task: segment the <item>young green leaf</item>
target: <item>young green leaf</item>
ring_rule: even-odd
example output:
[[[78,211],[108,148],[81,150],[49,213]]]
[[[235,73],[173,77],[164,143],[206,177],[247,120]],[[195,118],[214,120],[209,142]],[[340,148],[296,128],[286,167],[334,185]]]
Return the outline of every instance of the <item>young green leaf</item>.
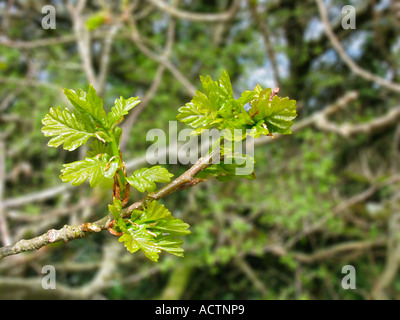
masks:
[[[222,74],[219,79],[219,86],[224,93],[224,95],[228,98],[234,99],[233,98],[233,91],[231,81],[228,73],[225,69],[222,73]]]
[[[89,84],[89,88],[87,93],[81,90],[76,91],[69,89],[64,89],[64,93],[73,106],[82,113],[90,115],[91,117],[97,125],[104,128],[107,127],[107,116],[103,107],[103,102],[100,97],[98,97],[96,92],[93,86]]]
[[[184,255],[184,249],[180,247],[182,246],[183,242],[182,240],[174,237],[168,236],[163,236],[157,239],[157,244],[160,249],[174,255],[179,257],[183,257]]]
[[[190,233],[188,224],[179,219],[173,217],[170,211],[156,201],[152,201],[144,207],[143,211],[137,210],[133,212],[128,226],[123,226],[124,233],[118,241],[123,242],[128,251],[132,253],[140,249],[151,261],[158,261],[158,255],[162,250],[180,257],[183,256],[184,251],[181,247],[183,241],[176,237],[186,235]]]
[[[112,205],[108,205],[109,210],[111,213],[115,221],[117,221],[120,219],[122,210],[122,201],[115,197],[113,199],[113,203]]]
[[[105,12],[98,12],[88,17],[85,24],[88,30],[91,31],[92,31],[98,28],[105,23],[107,16]]]
[[[234,99],[232,87],[228,73],[224,71],[218,81],[214,81],[210,76],[204,77],[200,77],[204,92],[196,92],[196,96],[188,103],[179,109],[178,120],[187,124],[196,129],[194,133],[199,134],[205,130],[214,127],[221,129],[233,130],[236,129],[243,130],[243,134],[239,136],[234,136],[241,140],[246,137],[246,130],[251,130],[250,135],[256,138],[262,135],[269,135],[274,132],[285,134],[291,134],[292,120],[297,116],[296,111],[296,101],[278,97],[275,91],[273,95],[270,88],[264,89],[258,84],[253,91],[245,91],[239,99]]]
[[[122,98],[124,97],[120,97],[120,98],[115,100],[114,106],[110,109],[112,110],[107,114],[108,127],[111,128],[119,123],[123,120],[124,116],[128,114],[130,110],[140,103],[142,101],[138,100],[138,97],[134,97],[127,99]]]
[[[158,262],[159,254],[161,252],[161,248],[157,246],[154,242],[152,236],[143,229],[137,231],[131,230],[133,231],[125,233],[119,238],[119,242],[123,242],[128,251],[132,253],[137,252],[140,248],[147,258],[155,262]]]
[[[181,236],[189,234],[191,232],[188,230],[189,225],[181,220],[173,217],[170,211],[166,209],[164,205],[160,205],[157,201],[153,201],[148,203],[146,208],[142,211],[134,212],[130,220],[140,225],[147,224],[154,231],[160,231],[157,233],[168,233],[171,235]],[[140,215],[137,214],[140,212]]]
[[[57,147],[62,144],[64,149],[70,151],[74,150],[87,142],[87,140],[95,135],[95,127],[93,121],[88,117],[77,111],[70,113],[68,109],[63,109],[61,107],[51,108],[42,120],[43,127],[42,131],[46,137],[54,136],[47,144],[52,147]]]
[[[211,112],[210,102],[206,100],[200,103],[200,102],[203,98],[198,91],[198,96],[184,106],[178,109],[179,113],[176,119],[187,124],[194,128],[205,127],[207,128],[215,119],[217,115],[217,112]]]
[[[251,108],[249,112],[255,121],[259,123],[265,123],[268,130],[271,133],[277,132],[281,134],[290,134],[293,121],[297,116],[296,109],[296,101],[288,98],[283,98],[276,96],[270,102],[270,89],[260,92],[258,99],[254,100]],[[261,131],[258,128],[257,131]]]
[[[166,209],[164,205],[160,205],[157,201],[153,201],[146,204],[148,205],[143,209],[145,210],[137,210],[133,211],[131,218],[131,221],[137,221],[142,224],[148,222],[153,222],[157,220],[165,219],[169,219],[172,217],[171,212],[167,209]]]
[[[227,182],[231,180],[236,177],[243,178],[251,180],[255,179],[254,173],[254,158],[248,155],[236,155],[234,156],[225,156],[224,161],[218,164],[213,164],[196,175],[196,178],[207,179],[211,177],[215,177],[218,181],[223,182]]]
[[[205,77],[200,77],[205,94],[209,97],[210,101],[215,105],[220,105],[220,103],[229,99],[233,99],[233,91],[230,79],[228,73],[224,70],[218,81],[214,81],[210,76]]]
[[[104,180],[113,178],[116,172],[119,167],[118,159],[114,159],[110,162],[109,156],[105,155],[100,156],[102,157],[88,157],[83,160],[63,165],[64,169],[61,170],[62,174],[60,176],[63,182],[72,182],[72,185],[78,186],[88,179],[90,180],[90,186],[94,187],[100,184]]]
[[[266,116],[265,120],[270,131],[273,132],[277,132],[283,134],[291,134],[291,127],[293,124],[293,120],[297,117],[296,108],[296,100],[289,100],[288,96],[287,98],[282,98],[275,96],[272,101],[270,111],[266,112]]]
[[[102,154],[106,154],[110,156],[112,155],[112,149],[110,145],[111,144],[106,144],[97,139],[92,139],[91,144],[90,142],[89,147],[92,149],[87,151],[87,156],[90,157],[101,156]]]
[[[194,128],[209,128],[221,122],[217,117],[220,109],[230,108],[226,105],[234,102],[231,82],[228,74],[225,70],[218,81],[212,80],[210,76],[205,77],[200,77],[204,91],[204,93],[197,91],[191,102],[188,103],[179,109],[179,113],[177,117],[178,120],[187,124]],[[227,112],[221,112],[225,114]]]
[[[239,97],[238,102],[242,104],[243,106],[257,98],[257,92],[253,91],[252,91],[247,90],[242,93],[240,99]]]
[[[170,173],[169,174],[168,170],[160,166],[155,166],[150,168],[143,168],[136,171],[134,173],[131,177],[126,178],[127,182],[132,186],[136,188],[140,192],[153,192],[156,188],[156,182],[166,183],[170,182],[170,178],[174,175]]]

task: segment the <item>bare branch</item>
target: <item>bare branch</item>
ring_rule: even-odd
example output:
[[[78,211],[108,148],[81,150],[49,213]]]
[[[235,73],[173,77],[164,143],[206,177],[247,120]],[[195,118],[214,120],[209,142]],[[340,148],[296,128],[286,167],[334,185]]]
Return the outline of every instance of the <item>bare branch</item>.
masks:
[[[334,123],[327,120],[326,116],[322,114],[315,116],[314,121],[316,127],[322,130],[330,132],[336,133],[345,138],[358,134],[364,133],[365,134],[370,134],[391,126],[397,124],[400,117],[400,106],[391,110],[386,114],[380,117],[376,117],[375,119],[365,123],[357,124],[348,124],[338,125]]]
[[[280,86],[280,75],[277,61],[276,54],[271,41],[271,37],[269,28],[267,24],[259,13],[258,10],[257,3],[252,0],[247,0],[248,6],[250,7],[250,11],[254,20],[255,20],[258,25],[260,31],[263,38],[268,55],[273,71],[274,78],[276,86]]]
[[[347,53],[341,44],[339,40],[332,30],[329,20],[327,11],[325,6],[322,0],[315,0],[317,4],[322,22],[324,25],[325,31],[333,46],[341,58],[350,69],[357,75],[367,80],[375,83],[392,91],[400,93],[400,85],[387,80],[372,73],[363,69],[353,61],[351,57]]]
[[[111,26],[103,43],[103,50],[100,63],[99,73],[97,78],[98,90],[98,94],[101,96],[104,91],[106,79],[106,77],[110,60],[111,49],[113,42],[113,40],[115,36],[120,28],[120,24],[115,24]]]
[[[136,120],[144,109],[146,108],[155,95],[161,82],[166,66],[160,62],[156,74],[150,87],[139,106],[135,108],[131,114],[127,118],[122,126],[123,132],[120,143],[121,150],[124,149],[128,141],[131,129]],[[165,59],[168,59],[172,51],[173,44],[175,39],[175,32],[176,24],[174,19],[170,18],[167,35],[167,38],[164,51],[161,56]],[[174,5],[178,4],[179,0],[175,1]]]
[[[134,21],[131,21],[132,31],[131,38],[141,52],[145,55],[152,60],[157,62],[165,66],[173,75],[184,87],[186,90],[188,95],[191,96],[195,95],[196,89],[194,85],[185,77],[173,63],[163,55],[156,54],[147,47],[142,39],[140,35],[137,27]]]
[[[259,279],[257,275],[250,265],[246,262],[245,258],[238,255],[234,259],[235,264],[239,267],[239,268],[247,277],[254,286],[263,296],[267,296],[268,292],[268,291],[263,282]]]
[[[8,199],[4,200],[3,205],[4,207],[8,208],[22,206],[29,203],[37,201],[42,201],[53,197],[66,191],[67,190],[72,188],[72,186],[68,185],[60,185],[62,186],[53,187],[46,189],[42,191],[15,198]]]
[[[328,259],[338,258],[337,259],[343,258],[346,253],[354,251],[361,251],[359,252],[370,250],[376,247],[384,247],[386,244],[386,239],[382,238],[381,239],[362,241],[351,241],[342,243],[329,247],[325,249],[318,250],[311,254],[304,254],[298,252],[294,254],[297,260],[303,263],[309,264],[321,261]]]
[[[0,232],[1,236],[0,240],[5,247],[11,243],[11,239],[8,228],[7,219],[6,221],[3,199],[4,195],[5,175],[6,171],[5,166],[5,142],[0,137]]]
[[[235,0],[230,8],[226,12],[220,13],[195,13],[182,10],[168,4],[162,0],[150,0],[151,3],[161,10],[177,18],[185,20],[189,20],[199,22],[219,22],[228,20],[232,19],[236,12],[239,10],[240,0]]]
[[[397,199],[392,199],[391,208],[391,214],[390,218],[388,222],[388,234],[387,247],[386,262],[385,267],[383,271],[378,278],[372,290],[372,298],[380,300],[387,300],[388,298],[386,290],[393,282],[398,273],[400,265],[400,240],[398,235],[398,231],[400,226],[400,207]]]
[[[85,27],[84,20],[82,16],[82,11],[85,5],[86,1],[85,0],[79,1],[75,7],[71,4],[67,5],[72,18],[74,30],[77,42],[78,49],[80,54],[84,70],[88,81],[98,90],[98,85],[96,75],[92,64],[91,43],[91,39],[90,34]]]

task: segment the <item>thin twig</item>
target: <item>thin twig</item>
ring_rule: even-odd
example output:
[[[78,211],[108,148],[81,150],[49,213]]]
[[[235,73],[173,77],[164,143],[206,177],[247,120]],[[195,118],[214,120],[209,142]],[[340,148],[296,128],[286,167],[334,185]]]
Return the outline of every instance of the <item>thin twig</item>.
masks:
[[[335,49],[341,58],[350,69],[353,72],[357,75],[367,80],[375,83],[392,91],[400,93],[400,85],[387,80],[366,70],[363,69],[353,61],[353,60],[347,53],[341,44],[339,40],[332,30],[329,20],[327,10],[322,0],[315,0],[317,4],[322,22],[324,26],[326,34],[330,40],[332,45]]]
[[[227,11],[220,13],[197,13],[181,10],[173,6],[169,5],[165,2],[161,0],[151,0],[149,1],[159,9],[175,17],[180,19],[193,21],[200,22],[219,22],[229,20],[233,17],[238,10],[240,4],[240,0],[234,0],[233,4]]]
[[[1,236],[0,240],[5,247],[11,243],[11,238],[9,232],[7,221],[5,214],[3,199],[4,195],[5,175],[6,171],[5,166],[5,143],[2,138],[1,140],[0,138],[0,232]]]
[[[275,50],[272,44],[270,30],[266,22],[263,18],[259,13],[257,3],[252,0],[247,0],[248,6],[250,7],[250,11],[254,20],[255,20],[258,25],[260,31],[263,38],[270,62],[272,67],[275,84],[276,86],[280,86],[280,74],[277,60]]]

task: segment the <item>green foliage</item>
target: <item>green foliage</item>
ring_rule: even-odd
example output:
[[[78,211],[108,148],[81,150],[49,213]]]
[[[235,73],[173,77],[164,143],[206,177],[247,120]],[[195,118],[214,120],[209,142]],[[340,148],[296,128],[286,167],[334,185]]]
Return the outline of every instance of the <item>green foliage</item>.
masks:
[[[86,22],[86,26],[89,31],[92,31],[100,27],[106,22],[107,18],[107,13],[105,12],[99,12],[95,14],[94,14],[87,18]]]
[[[71,182],[73,186],[78,186],[88,179],[90,179],[90,186],[95,187],[101,183],[103,179],[108,179],[113,178],[115,174],[119,167],[118,161],[114,159],[110,161],[109,159],[110,155],[106,154],[103,154],[99,157],[87,157],[83,160],[67,164],[64,165],[64,169],[61,170],[62,174],[60,177],[63,182]]]
[[[209,129],[215,127],[221,130],[251,130],[251,135],[255,137],[262,135],[268,135],[273,133],[290,134],[293,119],[297,116],[296,109],[296,101],[288,98],[281,98],[276,95],[272,96],[272,89],[262,89],[258,84],[253,91],[245,91],[238,100],[234,98],[231,82],[228,73],[224,71],[218,81],[213,81],[210,76],[200,78],[205,93],[197,91],[195,97],[188,103],[179,109],[178,120],[187,124],[196,129],[195,132],[200,133],[205,129]],[[249,110],[244,109],[246,105],[250,105]],[[241,135],[240,140],[244,139],[246,135]]]
[[[271,89],[266,89],[264,90],[258,85],[253,92],[249,92],[242,95],[243,101],[247,101],[250,97],[254,97],[254,100],[249,111],[252,118],[256,124],[255,128],[258,135],[263,134],[265,135],[265,129],[272,133],[277,132],[283,134],[290,134],[291,132],[290,128],[293,124],[292,120],[297,116],[296,111],[296,101],[288,98],[281,98],[276,95],[271,99]]]
[[[128,114],[130,110],[140,103],[140,100],[138,100],[138,97],[134,97],[127,99],[122,98],[124,97],[120,97],[120,98],[115,100],[114,106],[112,107],[110,112],[107,116],[108,127],[113,128],[114,126],[119,124],[124,118],[124,116]]]
[[[332,209],[373,186],[380,187],[400,173],[396,147],[396,125],[375,132],[343,138],[337,136],[333,145],[325,146],[331,135],[318,128],[297,130],[295,135],[255,148],[257,180],[233,179],[225,184],[211,183],[171,195],[163,203],[173,214],[191,225],[191,234],[183,239],[186,245],[184,262],[170,254],[161,255],[155,272],[142,253],[122,257],[112,281],[119,291],[116,298],[107,289],[101,292],[106,298],[155,299],[163,289],[171,291],[167,285],[170,272],[184,263],[196,269],[182,299],[300,299],[371,299],[371,290],[383,274],[385,263],[391,256],[385,245],[364,250],[349,250],[312,263],[301,263],[295,271],[279,260],[279,245],[293,258],[293,253],[313,256],[348,241],[371,241],[390,238],[391,197],[396,196],[399,186],[397,182],[381,189],[367,199],[332,217]],[[177,21],[174,29],[176,35],[170,59],[187,80],[204,93],[195,74],[211,75],[216,81],[224,68],[229,71],[236,98],[245,90],[253,90],[258,82],[265,89],[275,76],[284,95],[302,102],[301,116],[306,120],[315,113],[341,100],[345,93],[355,89],[360,97],[329,115],[329,121],[338,125],[354,125],[373,120],[398,106],[398,95],[355,75],[332,50],[328,39],[312,31],[319,14],[314,2],[300,1],[267,2],[258,0],[259,20],[251,15],[250,7],[242,5],[239,14],[227,24],[220,24]],[[67,106],[60,95],[59,86],[87,90],[85,73],[82,67],[82,54],[67,36],[73,33],[71,15],[57,16],[57,30],[43,30],[38,22],[41,6],[30,1],[14,7],[4,32],[0,52],[1,94],[0,131],[5,143],[5,181],[4,200],[28,196],[55,187],[63,163],[83,160],[86,155],[78,149],[70,153],[43,146],[54,136],[45,138],[40,130],[42,119],[51,107]],[[92,31],[92,50],[86,52],[95,70],[99,72],[105,35],[112,40],[103,99],[106,112],[110,111],[116,98],[136,96],[150,88],[158,72],[158,63],[150,59],[131,41],[132,25],[125,22],[130,12],[136,17],[137,30],[144,44],[156,54],[165,48],[169,23],[148,1],[136,1],[135,10],[127,10],[131,2],[124,0],[111,5],[88,1],[82,12],[83,23]],[[343,47],[361,67],[383,77],[394,74],[388,81],[400,82],[394,67],[400,62],[396,48],[397,34],[394,29],[392,9],[379,10],[380,25],[371,24],[374,7],[364,0],[357,15],[357,32],[339,32]],[[175,119],[178,107],[188,102],[185,86],[170,72],[164,72],[154,95],[131,129],[123,157],[125,161],[142,157],[149,143],[142,138],[150,127],[168,130],[168,122]],[[107,179],[107,185],[89,189],[89,179],[79,187],[71,189],[64,195],[6,210],[12,241],[22,237],[36,237],[40,229],[33,227],[38,218],[24,222],[14,212],[36,214],[68,209],[93,196],[98,201],[90,209],[91,217],[101,217],[112,200],[110,193],[114,179]],[[98,234],[48,252],[49,263],[99,264],[103,257],[104,234]],[[258,292],[250,279],[230,260],[223,266],[217,257],[226,246],[234,246],[268,290],[267,297]],[[75,288],[90,282],[97,272],[89,267],[82,272],[57,270],[57,280]],[[202,13],[217,13],[228,9],[229,1],[187,1],[179,5],[180,9]],[[267,61],[260,21],[276,35],[271,44],[277,56],[278,75]],[[340,284],[341,268],[346,263],[357,267],[357,290],[343,290]],[[88,158],[104,153],[112,154],[111,146],[92,136],[86,142]],[[398,274],[385,290],[389,299],[400,298],[400,278]],[[343,1],[329,1],[331,20],[339,19]],[[60,214],[52,217],[56,229],[71,219]],[[185,165],[167,166],[177,176],[185,171]],[[147,196],[131,189],[131,201]],[[3,276],[14,275],[14,267],[2,268]],[[355,41],[362,44],[355,53],[348,48]],[[15,298],[14,290],[0,290],[3,298],[10,291],[10,298]],[[249,229],[236,230],[237,219]],[[116,37],[111,36],[115,24],[119,28]],[[60,13],[67,11],[60,1]],[[66,42],[50,40],[65,37]],[[24,272],[22,276],[30,276],[33,272]],[[164,185],[157,182],[157,189]]]
[[[160,166],[155,166],[150,168],[142,168],[134,172],[132,176],[127,178],[127,182],[141,192],[153,192],[156,188],[156,182],[160,182],[165,183],[170,182],[170,178],[173,177],[173,174],[169,173],[168,170]]]
[[[160,166],[138,169],[128,178],[119,145],[119,141],[122,131],[118,126],[127,114],[141,102],[137,97],[126,99],[122,97],[116,99],[109,113],[105,112],[102,99],[97,95],[93,86],[89,85],[88,92],[65,89],[64,93],[76,110],[71,113],[68,109],[52,108],[42,121],[43,125],[42,131],[47,136],[53,137],[47,144],[52,147],[63,145],[64,149],[71,151],[83,145],[91,138],[90,148],[85,159],[65,164],[60,177],[65,182],[69,182],[77,186],[88,180],[93,188],[102,183],[113,181],[113,203],[108,206],[109,211],[114,220],[113,234],[120,235],[119,241],[123,243],[127,250],[132,253],[141,250],[148,259],[157,262],[160,254],[162,250],[178,257],[183,257],[183,241],[179,238],[190,233],[188,224],[172,216],[171,212],[156,201],[150,201],[152,196],[146,196],[142,203],[143,210],[134,210],[129,219],[123,213],[123,207],[128,202],[130,185],[142,193],[150,193],[156,190],[156,183],[169,183],[173,175],[167,169]],[[197,91],[193,100],[179,110],[178,119],[196,129],[204,130],[214,127],[224,131],[225,140],[220,152],[223,159],[219,163],[208,165],[195,178],[206,179],[214,177],[221,182],[227,182],[238,176],[254,180],[254,159],[247,155],[237,155],[232,147],[234,141],[242,142],[246,137],[242,130],[250,129],[252,136],[268,135],[274,132],[288,134],[296,113],[294,100],[282,99],[276,96],[272,100],[271,89],[263,89],[258,85],[254,91],[246,91],[238,100],[234,98],[231,82],[228,74],[225,70],[218,81],[213,81],[210,76],[201,77],[204,93]],[[221,256],[230,257],[234,250],[227,254],[221,247]],[[248,102],[252,106],[248,111],[244,107]],[[241,133],[236,133],[237,128]]]
[[[122,130],[117,126],[129,112],[133,108],[141,102],[137,97],[126,99],[122,97],[116,100],[108,115],[103,108],[103,101],[98,97],[94,88],[90,84],[88,92],[65,89],[64,93],[76,110],[71,113],[67,109],[57,108],[51,108],[42,121],[44,126],[42,130],[45,136],[54,136],[47,145],[58,148],[62,143],[64,149],[71,151],[86,143],[89,138],[94,138],[90,144],[91,150],[88,151],[85,159],[64,165],[61,176],[62,181],[69,182],[77,186],[89,179],[91,188],[114,178],[114,190],[126,190],[131,185],[141,192],[153,192],[156,188],[156,182],[169,182],[172,176],[167,169],[157,166],[139,169],[129,178],[124,175],[123,165],[119,148],[119,140]],[[169,211],[155,201],[148,204],[144,211],[135,211],[128,223],[121,216],[123,199],[119,196],[113,196],[113,204],[109,204],[109,210],[116,223],[115,228],[124,233],[119,240],[124,243],[127,249],[132,253],[141,249],[148,258],[153,261],[158,261],[158,253],[162,250],[178,256],[183,256],[182,241],[177,236],[187,235],[189,225],[173,217]]]
[[[103,102],[100,97],[98,97],[94,88],[92,85],[90,85],[87,93],[80,89],[76,92],[70,89],[64,89],[64,94],[75,108],[81,112],[90,116],[93,121],[98,127],[102,128],[106,128],[108,123],[106,113],[103,107]]]
[[[42,131],[46,137],[56,136],[49,141],[48,145],[52,147],[57,147],[62,144],[64,149],[72,151],[86,143],[89,138],[94,136],[96,131],[94,123],[88,117],[76,110],[71,114],[68,109],[63,109],[60,107],[56,108],[51,108],[49,113],[44,118],[42,122],[44,126]]]
[[[254,158],[248,155],[237,155],[235,156],[225,156],[224,160],[217,164],[213,164],[196,175],[197,178],[206,179],[211,176],[215,177],[218,181],[223,182],[227,182],[231,180],[236,177],[239,177],[251,180],[255,179],[255,176],[253,172],[254,168]],[[238,175],[239,169],[245,170],[245,172],[241,172],[242,174]]]
[[[109,210],[113,217],[115,221],[119,221],[119,220],[121,217],[122,208],[122,204],[121,200],[115,197],[113,199],[113,204],[108,205]]]
[[[127,221],[120,219],[116,226],[125,232],[118,241],[123,242],[128,251],[133,253],[141,249],[144,254],[151,260],[157,262],[161,251],[165,251],[177,256],[183,257],[184,250],[180,247],[183,241],[176,237],[186,235],[190,233],[188,224],[179,219],[173,217],[170,211],[156,201],[151,201],[143,211],[136,210],[132,213],[131,218]]]

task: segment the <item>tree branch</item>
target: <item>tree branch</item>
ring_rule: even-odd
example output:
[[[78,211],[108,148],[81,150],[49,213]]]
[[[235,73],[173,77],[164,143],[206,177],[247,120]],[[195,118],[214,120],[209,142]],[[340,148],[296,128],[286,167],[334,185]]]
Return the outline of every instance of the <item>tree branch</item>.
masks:
[[[8,256],[30,251],[37,250],[51,243],[62,241],[65,243],[77,239],[83,238],[90,235],[95,232],[99,232],[108,228],[113,219],[111,215],[108,215],[93,223],[84,224],[77,226],[70,226],[66,225],[62,228],[58,230],[52,229],[42,235],[29,240],[21,240],[8,246],[0,248],[0,260]],[[147,201],[158,200],[177,191],[183,190],[186,187],[195,185],[203,180],[194,179],[195,175],[209,166],[214,162],[216,156],[219,155],[219,150],[217,150],[201,158],[188,170],[176,179],[164,187],[159,190],[149,194],[141,200],[133,204],[127,208],[123,209],[122,214],[125,217],[129,216],[134,210],[140,210]],[[87,224],[91,226],[91,230],[86,228]]]
[[[321,19],[325,29],[325,31],[334,48],[341,58],[350,69],[353,72],[357,75],[367,80],[375,83],[392,91],[400,93],[400,85],[387,80],[372,73],[363,69],[353,61],[351,57],[347,53],[341,44],[339,40],[332,30],[329,20],[327,11],[325,6],[322,0],[315,0],[317,4],[320,14]]]
[[[11,241],[10,240],[11,238],[8,229],[7,221],[5,215],[4,205],[3,200],[4,195],[5,177],[6,170],[5,165],[5,144],[4,140],[0,138],[0,235],[1,233],[0,242],[4,245],[9,245]]]
[[[157,62],[161,64],[167,68],[178,81],[183,85],[187,92],[189,96],[194,96],[196,91],[196,87],[189,81],[171,61],[164,55],[160,55],[155,53],[146,46],[142,39],[135,21],[131,20],[131,30],[132,28],[131,38],[139,50],[145,55],[152,60]]]
[[[83,66],[88,82],[92,84],[97,90],[98,88],[97,78],[92,64],[91,43],[91,37],[89,32],[85,27],[84,20],[82,16],[82,12],[86,2],[85,0],[78,2],[76,6],[69,4],[68,7],[72,18],[74,31],[76,36],[77,44],[78,49],[80,54]]]
[[[259,14],[258,9],[257,3],[252,0],[247,0],[248,5],[250,8],[251,15],[258,25],[260,31],[263,38],[264,42],[267,52],[273,71],[274,78],[276,86],[280,86],[280,82],[281,82],[278,64],[275,51],[273,46],[271,40],[270,30],[268,26],[261,15]]]
[[[166,66],[160,62],[151,85],[139,106],[135,108],[122,125],[123,133],[121,137],[120,146],[121,150],[124,150],[129,138],[130,133],[134,123],[143,110],[146,108],[155,95],[161,82]],[[165,46],[164,51],[161,56],[165,59],[168,59],[172,51],[173,44],[175,40],[176,23],[175,19],[171,18],[168,26],[167,37]],[[179,1],[175,1],[174,5],[177,5]]]
[[[112,25],[109,30],[106,37],[103,42],[103,51],[101,56],[99,72],[97,79],[98,85],[98,94],[101,96],[104,91],[105,87],[106,79],[107,74],[110,61],[111,48],[113,43],[114,38],[120,28],[120,24],[118,23],[113,25]]]
[[[230,8],[226,11],[222,13],[195,13],[181,10],[173,6],[168,5],[168,4],[161,0],[150,0],[151,3],[161,10],[177,18],[185,20],[189,20],[199,22],[219,22],[228,20],[232,18],[238,10],[240,4],[240,0],[235,0]]]

